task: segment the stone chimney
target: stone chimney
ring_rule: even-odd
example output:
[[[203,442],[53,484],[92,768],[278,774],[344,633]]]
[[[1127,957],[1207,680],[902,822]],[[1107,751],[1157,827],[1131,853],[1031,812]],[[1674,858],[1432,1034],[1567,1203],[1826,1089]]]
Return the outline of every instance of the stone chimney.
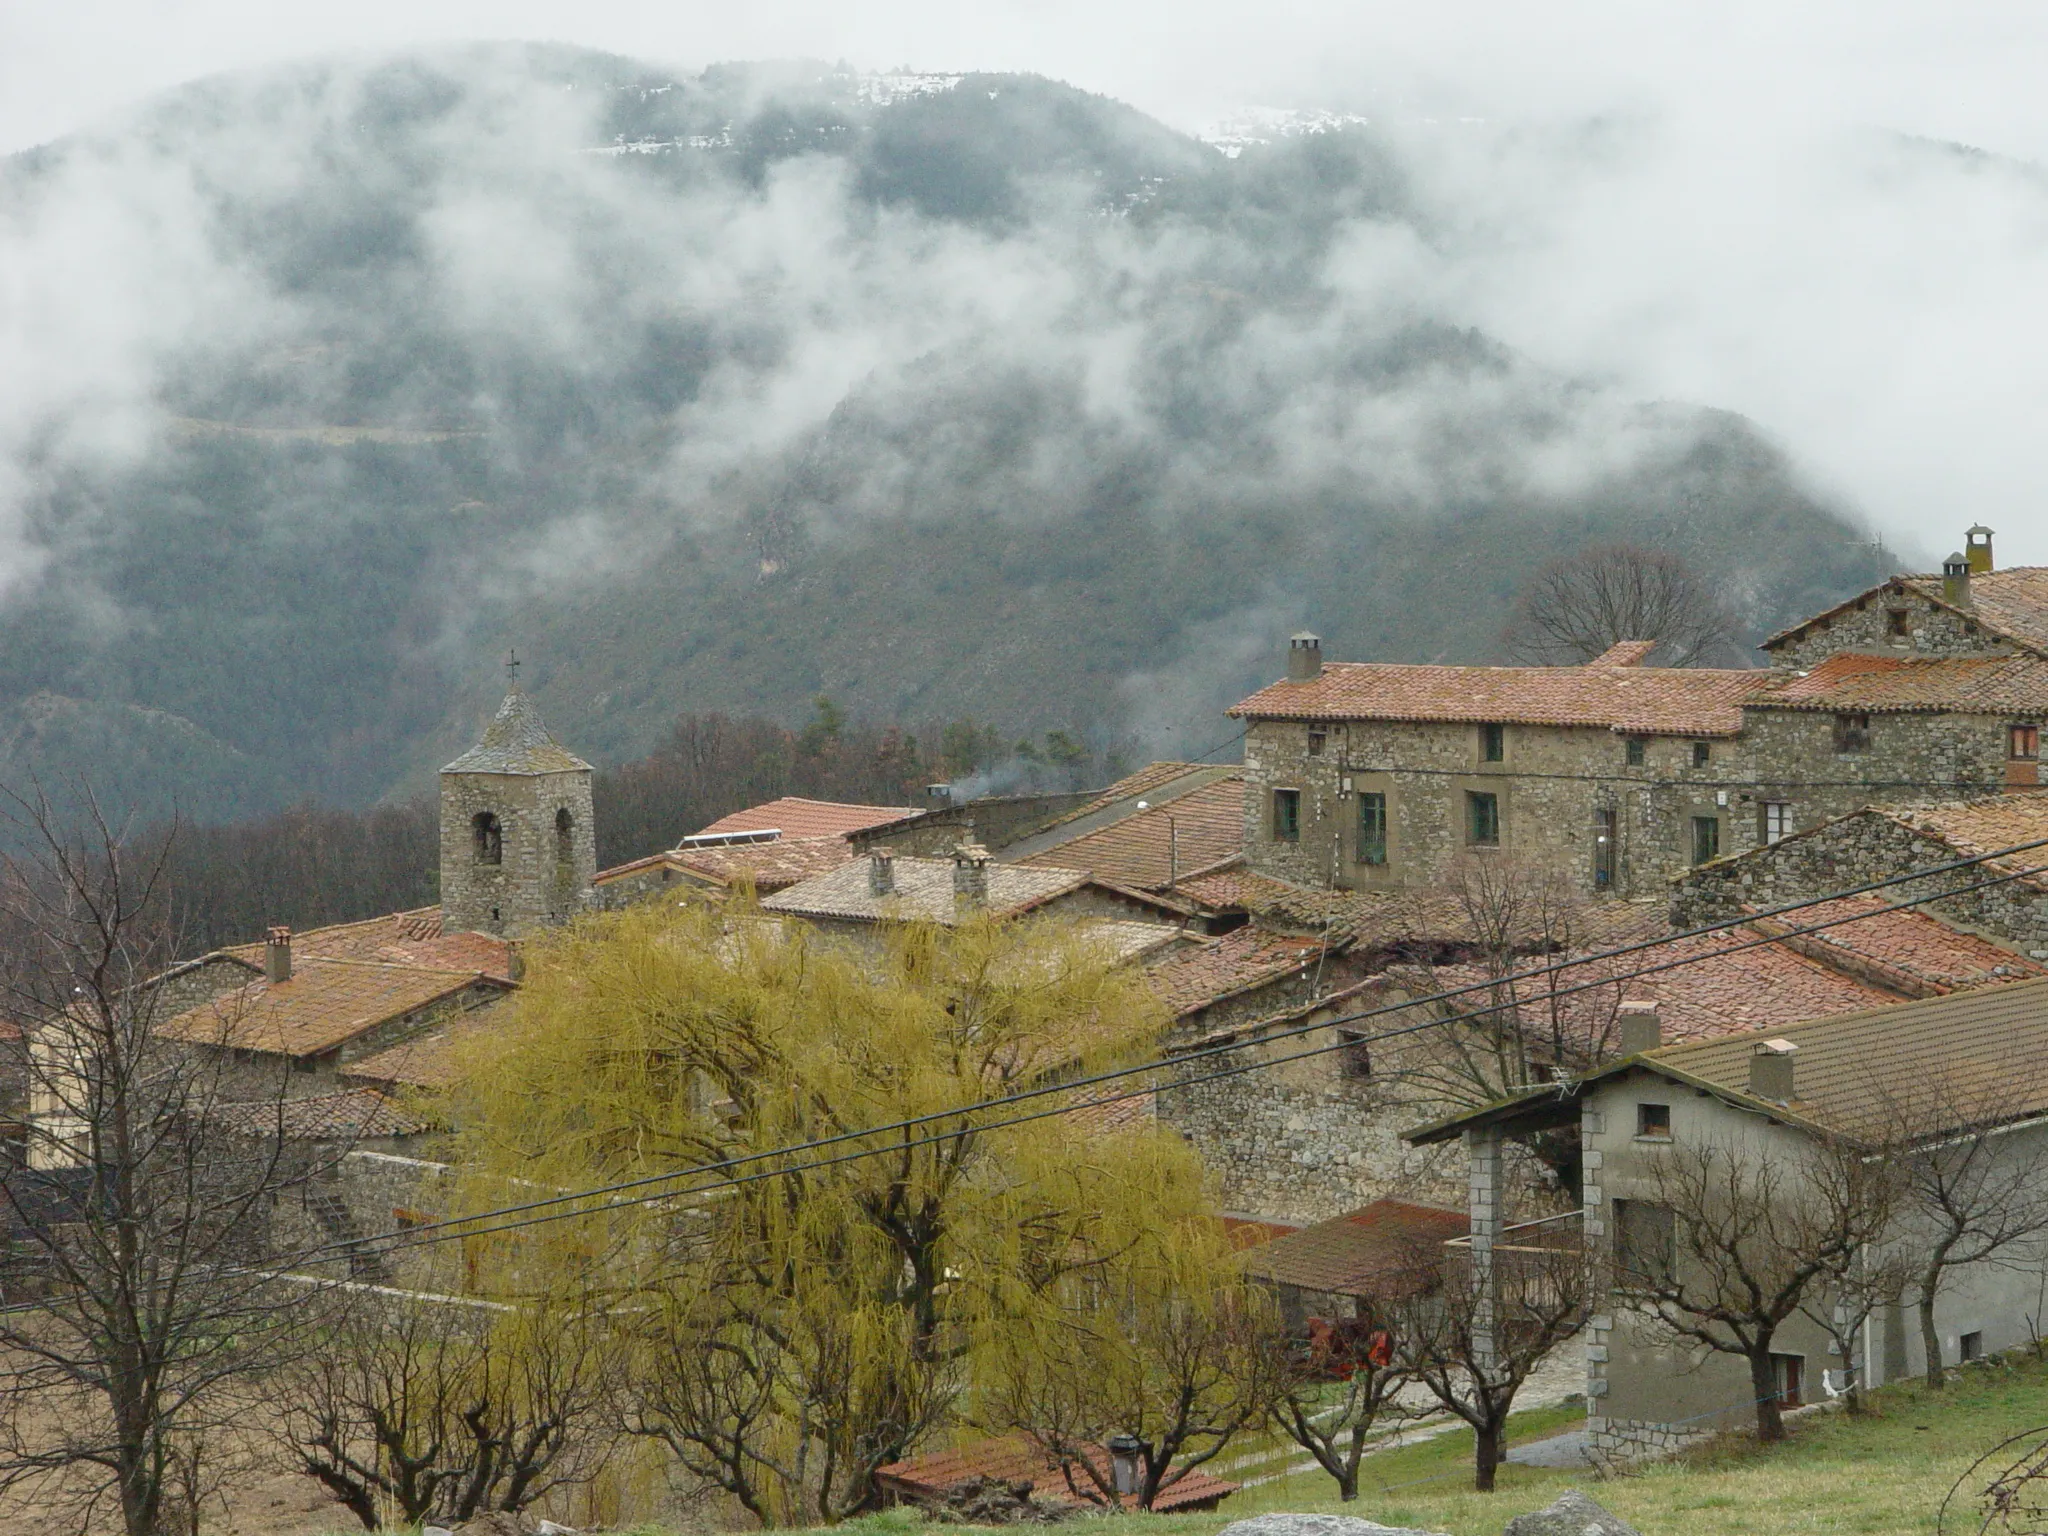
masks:
[[[1626,1057],[1657,1049],[1661,1044],[1661,1022],[1656,1002],[1643,1000],[1624,1000],[1619,1004],[1617,1020],[1619,1056]]]
[[[1322,665],[1319,636],[1305,631],[1291,637],[1289,650],[1287,680],[1294,682],[1312,681],[1320,676]]]
[[[1972,568],[1968,557],[1959,551],[1948,556],[1943,565],[1943,594],[1946,601],[1953,606],[1965,609],[1972,607],[1970,577]]]
[[[267,929],[265,945],[265,976],[272,984],[288,981],[293,973],[291,939],[291,930],[285,926],[272,926]]]
[[[893,850],[886,847],[875,847],[868,852],[868,882],[870,895],[878,898],[896,895],[896,889],[893,865],[894,857]]]
[[[1749,1091],[1754,1097],[1787,1105],[1795,1098],[1795,1058],[1798,1047],[1792,1042],[1780,1038],[1764,1041],[1754,1047],[1750,1058]]]
[[[506,977],[515,983],[523,980],[525,973],[525,962],[522,943],[518,940],[507,940],[506,945]]]
[[[1994,570],[1992,541],[1994,531],[1985,525],[1979,524],[1967,529],[1965,552],[1970,573],[1974,575],[1988,574]]]
[[[925,795],[927,810],[937,810],[947,808],[952,802],[952,788],[950,784],[941,783],[926,786]]]
[[[990,854],[986,848],[970,843],[962,843],[954,852],[953,884],[956,906],[984,909],[988,906]]]

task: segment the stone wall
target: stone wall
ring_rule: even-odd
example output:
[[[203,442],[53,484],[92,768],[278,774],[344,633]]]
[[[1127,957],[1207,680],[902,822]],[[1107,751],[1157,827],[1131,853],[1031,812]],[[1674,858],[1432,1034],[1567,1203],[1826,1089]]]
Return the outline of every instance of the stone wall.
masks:
[[[582,770],[547,774],[442,773],[440,783],[440,889],[446,931],[477,931],[516,936],[560,923],[584,909],[596,868],[590,772]],[[501,836],[501,861],[493,865],[478,858],[473,819],[485,811],[497,817]],[[565,811],[570,819],[566,837],[558,828],[558,816]]]
[[[1441,883],[1459,858],[1509,856],[1561,872],[1588,895],[1655,896],[1693,864],[1695,819],[1711,819],[1722,858],[1761,846],[1767,835],[1766,806],[1781,803],[1793,829],[1804,829],[1870,804],[1907,804],[1994,791],[2004,786],[2007,721],[2003,716],[1936,713],[1873,714],[1866,751],[1838,753],[1833,712],[1752,707],[1737,738],[1702,739],[1708,762],[1695,766],[1695,738],[1643,737],[1644,763],[1626,763],[1627,738],[1601,728],[1505,725],[1503,762],[1481,763],[1478,726],[1401,722],[1252,722],[1246,737],[1246,855],[1254,870],[1295,884],[1346,889],[1400,889]],[[1385,795],[1388,859],[1377,867],[1358,862],[1359,794]],[[1496,849],[1468,843],[1468,794],[1491,793],[1498,800],[1500,841]],[[1595,884],[1596,812],[1614,812],[1613,884]],[[1275,836],[1274,792],[1291,788],[1301,793],[1300,836],[1288,841]]]
[[[1768,908],[1895,876],[1909,870],[1950,862],[1959,855],[1951,846],[1877,811],[1863,811],[1750,854],[1691,871],[1673,886],[1672,921],[1686,927],[1739,915],[1746,908]],[[1896,887],[1896,900],[1938,891],[1948,893],[1926,903],[1924,909],[1956,926],[2013,946],[2036,959],[2048,959],[2048,891],[2038,881],[2012,881],[1970,892],[1960,888],[1987,879],[1987,873],[1973,866]]]
[[[1932,601],[1914,589],[1893,585],[1863,596],[1841,612],[1820,620],[1774,647],[1769,653],[1773,667],[1808,670],[1831,656],[1846,653],[1928,657],[2009,653],[2013,647],[1984,633],[1976,621]],[[1890,610],[1904,610],[1908,634],[1901,638],[1890,633]]]
[[[967,801],[848,835],[858,852],[883,845],[897,852],[916,856],[945,857],[962,842],[975,842],[995,853],[1099,798],[1099,790],[1024,796],[993,796]]]

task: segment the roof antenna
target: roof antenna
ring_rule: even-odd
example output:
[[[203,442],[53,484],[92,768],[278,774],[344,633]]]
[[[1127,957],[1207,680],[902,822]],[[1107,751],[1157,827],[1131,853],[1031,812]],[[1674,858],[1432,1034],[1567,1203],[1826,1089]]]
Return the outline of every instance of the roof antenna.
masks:
[[[510,689],[516,691],[518,684],[518,669],[521,664],[515,650],[509,650],[506,665]]]

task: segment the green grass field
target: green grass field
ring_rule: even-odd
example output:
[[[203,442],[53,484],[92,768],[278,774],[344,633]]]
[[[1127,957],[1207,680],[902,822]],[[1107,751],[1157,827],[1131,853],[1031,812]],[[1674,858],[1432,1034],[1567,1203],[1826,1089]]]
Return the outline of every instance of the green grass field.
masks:
[[[1321,1471],[1289,1476],[1240,1492],[1213,1514],[1103,1517],[1086,1527],[1097,1536],[1211,1536],[1235,1518],[1276,1510],[1338,1512],[1460,1536],[1499,1536],[1509,1517],[1546,1505],[1564,1487],[1577,1485],[1649,1536],[1754,1536],[1814,1532],[1909,1536],[1934,1532],[1936,1509],[1954,1481],[1982,1452],[2011,1434],[2048,1423],[2048,1364],[2027,1357],[1972,1366],[1939,1395],[1909,1384],[1874,1393],[1872,1415],[1859,1420],[1831,1411],[1795,1420],[1790,1441],[1770,1451],[1734,1437],[1677,1460],[1601,1483],[1581,1474],[1506,1466],[1495,1494],[1470,1491],[1471,1436],[1463,1431],[1367,1459],[1358,1501],[1342,1506]],[[1524,1442],[1577,1424],[1581,1410],[1554,1407],[1515,1417],[1512,1440]],[[893,1536],[923,1522],[909,1511],[893,1511],[856,1523],[873,1536]],[[1959,1528],[1952,1519],[1949,1529],[1976,1532],[1974,1519]],[[1230,1477],[1258,1476],[1249,1466]]]

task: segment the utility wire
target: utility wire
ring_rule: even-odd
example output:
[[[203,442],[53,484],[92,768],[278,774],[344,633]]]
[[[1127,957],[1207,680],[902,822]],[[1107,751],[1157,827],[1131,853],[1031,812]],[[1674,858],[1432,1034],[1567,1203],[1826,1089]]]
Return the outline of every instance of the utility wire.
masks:
[[[372,1247],[395,1249],[455,1238],[481,1236],[595,1212],[579,1210],[530,1215],[569,1203],[654,1189],[630,1199],[607,1201],[605,1210],[695,1195],[881,1155],[897,1154],[972,1133],[991,1131],[1071,1112],[1078,1106],[1068,1102],[994,1122],[956,1127],[924,1138],[862,1148],[830,1158],[734,1176],[728,1170],[946,1121],[967,1119],[983,1112],[1164,1070],[1246,1049],[1252,1041],[1231,1040],[1162,1061],[1148,1062],[882,1124],[725,1159],[355,1239],[338,1240],[271,1261],[272,1265]],[[1694,938],[1707,936],[1793,912],[1986,863],[2048,845],[2045,838],[1696,927],[1262,1035],[1256,1043],[1266,1044],[1421,1007]],[[1832,928],[2048,872],[2048,864],[2008,872],[1983,880],[1683,957],[1542,991],[1544,999],[1568,996]],[[1187,1087],[1243,1075],[1334,1051],[1396,1038],[1499,1012],[1498,1003],[1264,1060],[1176,1078],[1171,1087]],[[1117,1103],[1158,1090],[1142,1088],[1087,1101],[1090,1105]],[[652,1189],[691,1178],[709,1178],[701,1188]],[[526,1218],[501,1223],[499,1217]]]

